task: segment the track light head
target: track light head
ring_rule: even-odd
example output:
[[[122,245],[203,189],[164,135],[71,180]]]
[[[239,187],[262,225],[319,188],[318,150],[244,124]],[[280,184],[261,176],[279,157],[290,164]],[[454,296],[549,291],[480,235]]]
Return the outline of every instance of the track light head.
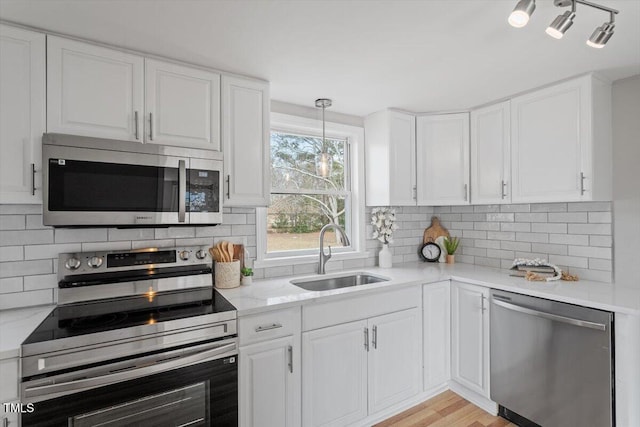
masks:
[[[511,13],[508,19],[509,24],[517,28],[521,28],[525,26],[528,22],[530,18],[536,7],[535,0],[520,0],[514,9]]]
[[[550,36],[557,39],[561,39],[566,31],[573,25],[573,20],[576,16],[575,11],[567,11],[562,14],[556,17],[545,31]]]
[[[614,32],[614,27],[616,25],[612,22],[606,22],[601,26],[596,28],[586,43],[589,46],[595,48],[603,48],[608,41],[612,36]]]

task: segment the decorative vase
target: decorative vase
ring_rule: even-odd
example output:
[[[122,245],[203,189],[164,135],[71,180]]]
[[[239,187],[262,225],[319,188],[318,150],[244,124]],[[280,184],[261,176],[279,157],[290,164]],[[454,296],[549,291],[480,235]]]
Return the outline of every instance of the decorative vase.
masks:
[[[379,253],[379,267],[384,268],[391,268],[392,266],[392,253],[387,243],[385,243]]]
[[[455,263],[455,255],[446,255],[446,262],[447,264],[451,264]]]
[[[252,284],[252,276],[242,276],[241,284],[244,285],[248,285]]]

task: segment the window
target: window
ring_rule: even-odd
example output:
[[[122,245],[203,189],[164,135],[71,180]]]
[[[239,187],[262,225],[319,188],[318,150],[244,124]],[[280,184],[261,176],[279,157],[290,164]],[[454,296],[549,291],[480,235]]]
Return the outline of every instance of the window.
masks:
[[[360,179],[362,172],[362,129],[350,126],[327,123],[326,139],[323,143],[321,133],[321,121],[273,113],[271,137],[271,198],[269,207],[258,209],[258,265],[277,259],[301,258],[300,262],[309,262],[318,255],[320,229],[326,224],[333,223],[340,225],[349,237],[351,245],[345,247],[338,234],[330,230],[325,235],[325,247],[331,244],[333,253],[339,257],[356,253],[362,247],[361,240],[362,233],[360,216],[363,212]],[[322,153],[328,153],[330,162],[323,162]]]

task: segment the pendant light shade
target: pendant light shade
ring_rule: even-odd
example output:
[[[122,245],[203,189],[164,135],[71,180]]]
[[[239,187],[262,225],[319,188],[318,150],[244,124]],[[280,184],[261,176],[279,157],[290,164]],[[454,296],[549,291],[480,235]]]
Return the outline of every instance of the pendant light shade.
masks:
[[[315,106],[322,109],[322,145],[321,152],[316,155],[315,167],[317,175],[324,178],[331,176],[333,160],[329,152],[328,154],[325,133],[325,109],[332,105],[332,99],[321,99],[323,98],[315,100]]]
[[[546,30],[546,33],[552,37],[557,39],[561,39],[566,31],[573,25],[573,20],[576,15],[574,11],[567,11],[562,14],[556,17],[549,26]]]
[[[535,0],[520,0],[514,9],[511,13],[508,19],[509,24],[516,28],[520,28],[526,26],[530,18],[536,7]]]
[[[597,28],[586,42],[587,45],[594,48],[603,48],[608,41],[612,36],[614,32],[614,28],[615,24],[612,22],[608,22]]]

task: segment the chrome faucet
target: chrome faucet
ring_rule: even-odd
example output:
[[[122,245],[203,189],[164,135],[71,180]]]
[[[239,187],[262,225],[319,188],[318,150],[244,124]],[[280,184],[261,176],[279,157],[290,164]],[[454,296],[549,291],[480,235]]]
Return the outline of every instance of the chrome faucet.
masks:
[[[341,238],[343,242],[343,246],[349,246],[350,242],[344,230],[338,225],[334,223],[329,223],[324,226],[321,230],[319,236],[319,244],[320,248],[319,259],[318,274],[325,274],[325,265],[332,255],[331,252],[331,246],[328,246],[329,250],[329,254],[325,254],[324,249],[324,235],[326,231],[332,228],[341,235]]]

